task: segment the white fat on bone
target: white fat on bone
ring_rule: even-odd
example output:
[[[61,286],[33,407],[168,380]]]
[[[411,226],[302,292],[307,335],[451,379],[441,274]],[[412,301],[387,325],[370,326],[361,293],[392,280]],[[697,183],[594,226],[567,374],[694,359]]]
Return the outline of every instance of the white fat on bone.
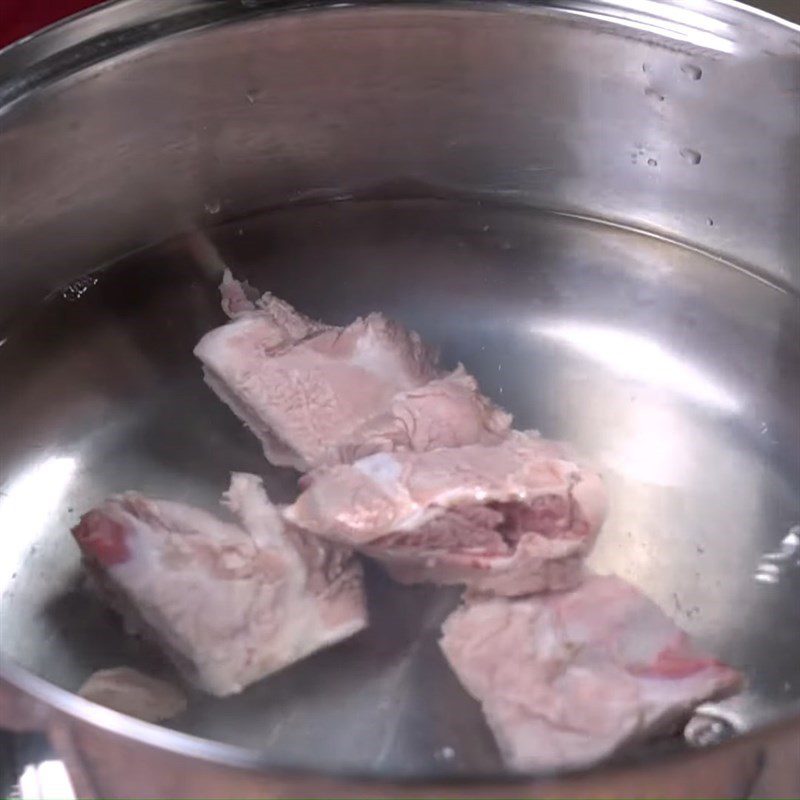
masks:
[[[563,446],[540,438],[535,432],[516,432],[494,445],[475,445],[422,452],[378,453],[351,464],[321,468],[304,477],[305,490],[284,513],[289,522],[328,539],[357,548],[383,564],[395,579],[408,583],[463,584],[475,590],[508,595],[572,588],[580,582],[584,558],[590,550],[606,514],[606,492],[599,474],[566,459]]]
[[[741,687],[741,674],[699,651],[688,638],[649,598],[617,576],[589,576],[575,591],[510,599],[472,596],[444,622],[440,644],[446,658],[467,692],[479,701],[506,763],[515,770],[551,771],[588,765],[608,756],[625,745],[675,731],[700,703],[729,696]]]
[[[350,637],[368,624],[361,568],[350,549],[323,541],[288,526],[266,496],[259,477],[235,472],[224,501],[238,522],[225,522],[200,509],[131,492],[112,497],[83,516],[73,531],[89,570],[105,598],[125,617],[128,627],[154,639],[190,681],[211,694],[224,695],[240,692],[244,687],[318,650]]]
[[[449,374],[438,369],[436,354],[415,333],[375,312],[344,327],[328,326],[305,317],[285,302],[268,293],[256,300],[251,286],[235,280],[226,270],[221,287],[223,308],[232,321],[206,334],[193,351],[203,364],[205,381],[259,439],[269,462],[305,471],[321,465],[351,461],[377,451],[420,450],[499,441],[509,432],[512,418],[479,393],[476,381],[460,366]]]

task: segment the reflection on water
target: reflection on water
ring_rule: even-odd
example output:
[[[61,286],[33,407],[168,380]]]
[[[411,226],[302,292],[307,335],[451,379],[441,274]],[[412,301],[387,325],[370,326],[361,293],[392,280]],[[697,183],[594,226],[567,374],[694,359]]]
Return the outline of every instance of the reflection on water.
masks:
[[[66,456],[50,457],[28,469],[5,486],[0,493],[0,594],[7,589],[26,552],[42,535],[48,525],[51,515],[57,511],[77,466],[77,459]]]
[[[681,485],[692,471],[694,450],[693,427],[683,414],[667,403],[661,403],[653,398],[646,402],[633,404],[623,422],[620,435],[616,436],[611,447],[603,456],[603,462],[625,477],[642,483],[665,487]]]
[[[740,402],[731,392],[713,380],[704,372],[649,337],[614,327],[573,322],[560,322],[536,327],[534,332],[565,343],[623,377],[641,382],[651,387],[664,389],[694,402],[731,413],[740,409]]]
[[[66,800],[71,800],[76,797],[73,787],[63,762],[59,760],[47,760],[37,763],[32,763],[26,766],[19,779],[17,793],[21,800],[51,800],[55,798]]]
[[[768,584],[778,583],[782,575],[793,567],[800,567],[800,525],[794,525],[782,540],[777,551],[765,553],[760,560],[754,576],[757,581]]]
[[[5,485],[0,487],[0,526],[0,560],[4,585],[19,570],[1,603],[3,652],[65,689],[77,687],[93,669],[140,661],[145,656],[79,582],[79,553],[67,530],[78,514],[109,494],[133,487],[188,502],[215,502],[231,468],[262,472],[277,500],[294,497],[295,477],[289,470],[268,469],[255,440],[206,389],[191,351],[201,333],[222,322],[215,277],[221,263],[319,318],[339,323],[379,308],[443,347],[446,362],[464,361],[488,394],[514,413],[518,424],[573,443],[602,469],[611,495],[611,515],[592,557],[591,567],[633,580],[706,649],[747,673],[749,689],[723,709],[739,730],[786,715],[788,704],[799,701],[795,569],[769,587],[752,579],[755,567],[800,518],[794,457],[795,337],[781,339],[783,320],[795,320],[794,299],[700,254],[627,231],[505,207],[432,200],[297,207],[206,230],[208,241],[177,242],[137,253],[112,268],[75,303],[59,294],[31,314],[0,349],[0,452]],[[500,764],[491,734],[443,660],[435,640],[442,609],[423,617],[438,595],[429,587],[395,587],[371,570],[371,630],[342,648],[329,650],[236,698],[196,700],[180,727],[184,732],[225,743],[263,748],[282,762],[338,770],[346,763],[360,772],[419,774],[486,774]],[[391,669],[421,639],[402,671]]]

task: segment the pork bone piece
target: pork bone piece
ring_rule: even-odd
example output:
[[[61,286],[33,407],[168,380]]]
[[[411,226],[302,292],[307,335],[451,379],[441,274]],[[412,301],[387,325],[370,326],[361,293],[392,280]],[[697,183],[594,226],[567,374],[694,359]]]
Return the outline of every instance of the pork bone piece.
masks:
[[[341,329],[313,321],[269,293],[255,301],[252,286],[235,281],[227,270],[221,286],[223,308],[233,321],[204,335],[194,350],[203,365],[206,382],[259,439],[269,462],[305,471],[320,465],[344,462],[379,451],[418,450],[500,441],[511,427],[511,417],[479,393],[475,380],[461,367],[446,375],[436,367],[436,354],[415,333],[375,312]]]
[[[591,548],[606,514],[606,492],[599,475],[566,459],[562,446],[539,437],[535,432],[513,432],[500,443],[420,452],[379,453],[348,464],[319,469],[303,478],[305,489],[295,503],[283,512],[291,523],[333,541],[352,546],[381,562],[395,579],[405,583],[464,584],[472,589],[509,596],[575,587],[581,580],[583,559]]]
[[[98,671],[92,674],[79,689],[78,694],[86,699],[114,710],[150,722],[157,722],[169,719],[183,712],[187,706],[187,698],[179,688],[165,681],[149,676],[129,667],[117,667]]]
[[[575,591],[513,599],[472,597],[445,621],[440,646],[466,691],[479,701],[506,763],[515,770],[550,771],[587,765],[612,754],[624,745],[674,731],[700,703],[733,694],[742,686],[740,673],[696,650],[686,635],[651,600],[619,577],[590,576]]]
[[[360,566],[350,549],[327,543],[287,526],[264,492],[259,477],[235,472],[224,501],[239,523],[225,522],[202,510],[175,502],[151,499],[134,492],[114,496],[84,515],[73,531],[88,568],[106,599],[123,615],[130,629],[154,638],[191,682],[214,695],[230,694],[318,650],[350,637],[368,624]]]

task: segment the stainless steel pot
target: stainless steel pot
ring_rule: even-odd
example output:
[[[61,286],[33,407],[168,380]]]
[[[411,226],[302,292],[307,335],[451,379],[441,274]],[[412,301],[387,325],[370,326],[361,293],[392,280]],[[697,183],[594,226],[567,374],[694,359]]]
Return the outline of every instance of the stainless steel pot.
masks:
[[[47,730],[83,794],[106,796],[423,795],[460,796],[792,796],[800,790],[800,569],[800,256],[798,168],[800,28],[725,0],[552,0],[536,3],[295,3],[212,0],[122,0],[80,16],[0,53],[0,183],[3,257],[0,272],[0,599],[4,725]],[[401,589],[370,572],[373,625],[367,634],[223,702],[198,696],[170,728],[147,725],[93,705],[71,694],[92,669],[124,663],[161,669],[157,655],[126,639],[84,588],[67,529],[79,513],[111,491],[132,488],[211,504],[232,468],[265,471],[257,446],[203,388],[190,350],[199,333],[220,322],[213,283],[223,262],[317,316],[336,322],[378,307],[406,321],[477,374],[485,390],[515,413],[518,422],[573,441],[603,466],[614,508],[592,564],[637,582],[705,645],[746,672],[750,684],[741,697],[703,709],[685,743],[674,740],[578,775],[504,776],[486,726],[438,657],[435,632],[456,597],[427,588]],[[293,491],[293,477],[275,469],[266,478],[277,500]]]

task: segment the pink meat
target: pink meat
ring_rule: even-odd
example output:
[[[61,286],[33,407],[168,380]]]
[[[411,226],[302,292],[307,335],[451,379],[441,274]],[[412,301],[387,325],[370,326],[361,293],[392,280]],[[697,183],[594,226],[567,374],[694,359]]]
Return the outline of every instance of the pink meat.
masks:
[[[349,549],[326,543],[287,526],[265,494],[259,477],[235,473],[224,501],[238,522],[226,523],[207,512],[178,503],[150,499],[134,492],[112,497],[83,516],[72,532],[103,595],[122,613],[131,629],[154,638],[192,682],[211,694],[229,695],[313,652],[347,638],[367,625],[361,568]]]
[[[228,317],[233,318],[249,311],[255,311],[260,298],[259,292],[246,281],[241,281],[234,279],[230,270],[225,269],[219,289],[222,309]]]
[[[475,381],[460,368],[448,376],[437,371],[435,353],[412,332],[376,313],[342,328],[328,327],[302,316],[289,305],[268,294],[252,301],[252,290],[226,273],[222,285],[223,307],[234,320],[204,336],[194,351],[203,364],[206,382],[261,440],[266,456],[272,463],[304,470],[325,464],[335,464],[378,451],[441,447],[498,440],[509,430],[511,418],[478,393]]]
[[[434,379],[419,387],[395,395],[384,412],[372,418],[352,433],[348,439],[337,444],[338,455],[331,462],[350,463],[373,453],[409,450],[419,452],[444,447],[456,447],[468,444],[494,444],[506,437],[511,429],[511,415],[496,406],[479,392],[476,380],[460,364],[457,369],[441,378]]]
[[[475,445],[424,452],[379,453],[350,464],[320,469],[305,478],[306,489],[284,515],[290,522],[311,532],[357,548],[383,563],[393,577],[406,583],[425,582],[466,585],[477,590],[509,595],[575,587],[581,578],[583,558],[591,548],[606,513],[606,493],[600,477],[593,472],[564,459],[561,446],[540,438],[535,432],[514,432],[495,445]]]
[[[698,651],[684,634],[652,601],[620,578],[592,576],[573,592],[514,599],[474,597],[445,620],[440,644],[446,657],[465,689],[479,701],[508,766],[520,770],[549,771],[585,765],[606,757],[624,745],[675,731],[700,703],[730,695],[741,687],[741,674]]]

